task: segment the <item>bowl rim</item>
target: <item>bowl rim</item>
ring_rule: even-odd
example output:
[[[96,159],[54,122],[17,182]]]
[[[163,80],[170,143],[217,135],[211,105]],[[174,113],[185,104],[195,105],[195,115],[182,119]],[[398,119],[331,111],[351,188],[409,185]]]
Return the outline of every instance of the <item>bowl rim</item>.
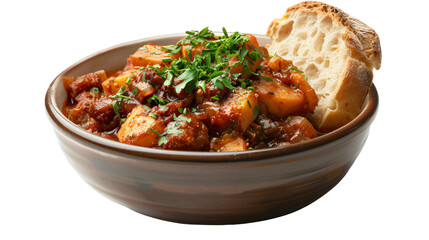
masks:
[[[305,151],[336,142],[341,139],[350,136],[354,133],[358,134],[370,125],[374,119],[378,109],[379,99],[376,87],[372,84],[367,96],[366,103],[357,117],[345,125],[335,130],[312,139],[282,147],[258,149],[236,152],[210,152],[194,151],[164,150],[131,145],[104,138],[86,131],[73,123],[63,115],[54,98],[56,89],[53,89],[55,85],[60,85],[61,78],[64,74],[72,69],[101,54],[144,41],[154,41],[167,38],[171,38],[185,36],[185,34],[168,34],[131,41],[119,44],[96,52],[78,61],[67,68],[57,75],[50,84],[46,92],[45,99],[45,109],[49,119],[54,126],[63,133],[81,140],[87,143],[95,145],[111,151],[119,152],[123,154],[138,156],[141,160],[146,159],[168,160],[186,162],[230,162],[251,161],[292,154]],[[253,34],[257,37],[267,38],[265,35]]]

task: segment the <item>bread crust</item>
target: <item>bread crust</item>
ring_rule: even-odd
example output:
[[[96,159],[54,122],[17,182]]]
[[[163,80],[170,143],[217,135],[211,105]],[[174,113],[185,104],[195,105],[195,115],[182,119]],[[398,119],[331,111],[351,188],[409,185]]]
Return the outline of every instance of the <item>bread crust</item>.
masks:
[[[341,84],[333,97],[336,101],[335,105],[326,109],[321,116],[314,114],[310,116],[310,120],[318,127],[318,131],[323,132],[330,132],[346,124],[355,118],[360,112],[366,96],[372,83],[372,72],[362,62],[352,58],[347,59],[347,66],[341,77],[343,79]]]
[[[344,69],[340,75],[335,77],[340,78],[338,84],[330,97],[333,99],[329,106],[319,106],[312,115],[310,119],[320,132],[326,132],[331,131],[342,126],[350,121],[360,113],[363,103],[371,85],[373,76],[372,71],[373,68],[380,69],[382,55],[379,37],[373,29],[339,9],[330,5],[324,3],[311,1],[306,1],[288,8],[285,14],[282,18],[273,20],[268,29],[267,34],[271,39],[275,38],[280,23],[287,20],[291,16],[305,12],[313,12],[319,15],[327,16],[333,21],[339,24],[345,30],[341,36],[347,47],[350,53],[344,65]]]

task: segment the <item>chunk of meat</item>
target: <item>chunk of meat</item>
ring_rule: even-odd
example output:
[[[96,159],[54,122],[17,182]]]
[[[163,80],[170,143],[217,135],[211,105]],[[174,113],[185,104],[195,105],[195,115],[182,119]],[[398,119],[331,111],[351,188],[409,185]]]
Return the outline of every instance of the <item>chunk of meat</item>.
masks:
[[[63,110],[63,114],[70,120],[76,124],[81,125],[82,125],[89,121],[88,109],[95,100],[97,94],[89,92],[82,92],[74,99],[77,103],[69,106],[65,106]]]
[[[162,50],[162,46],[151,44],[147,44],[138,49],[135,53],[128,58],[128,63],[126,67],[127,70],[132,69],[138,67],[145,67],[150,65],[152,66],[158,64],[161,66],[169,65],[171,63],[165,59],[169,59],[173,60],[177,58],[181,57],[180,52],[170,56],[169,52]]]
[[[77,97],[81,92],[88,90],[93,87],[100,87],[100,84],[107,79],[107,76],[104,70],[101,70],[96,72],[87,74],[76,78],[63,78],[63,83],[66,90],[69,95],[73,98]]]
[[[205,110],[205,112],[212,125],[213,126],[219,129],[225,129],[233,126],[233,128],[239,131],[244,132],[248,127],[254,120],[255,116],[258,112],[258,100],[256,96],[252,91],[238,87],[236,87],[235,92],[231,92],[227,98],[220,103],[216,103],[204,102],[200,107]]]
[[[188,150],[197,151],[208,150],[209,144],[209,140],[208,129],[204,123],[195,116],[195,114],[187,114],[185,115],[180,115],[173,121],[167,124],[165,132],[166,143],[162,145],[162,149]]]
[[[141,102],[143,99],[154,94],[155,90],[154,90],[153,86],[146,82],[140,82],[135,85],[135,88],[137,88],[137,93],[135,97],[137,100]],[[134,89],[133,91],[135,91]]]
[[[158,133],[164,133],[165,125],[160,121],[150,116],[148,111],[141,105],[136,107],[135,107],[128,117],[119,130],[117,134],[120,142],[145,147],[153,147],[158,145]]]
[[[92,104],[91,104],[88,110],[89,115],[96,120],[105,124],[107,124],[111,122],[115,115],[112,104],[113,100],[109,98],[105,97],[102,97],[98,99]]]
[[[312,124],[305,118],[300,116],[293,116],[288,120],[286,120],[286,122],[282,124],[281,128],[281,132],[283,136],[284,141],[292,143],[296,143],[311,139],[317,137],[317,132],[314,128]]]

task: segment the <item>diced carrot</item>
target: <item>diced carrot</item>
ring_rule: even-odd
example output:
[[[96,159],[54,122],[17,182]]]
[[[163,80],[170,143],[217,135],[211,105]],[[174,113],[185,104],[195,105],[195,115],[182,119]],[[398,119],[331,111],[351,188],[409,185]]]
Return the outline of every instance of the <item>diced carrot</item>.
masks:
[[[129,65],[136,67],[146,67],[146,66],[159,64],[160,66],[169,65],[171,60],[173,60],[181,56],[180,52],[172,55],[167,51],[161,49],[162,46],[151,44],[147,44],[138,49],[134,54],[129,57],[128,62],[127,69],[132,69]]]
[[[132,75],[133,74],[129,71],[121,73],[119,76],[115,77],[111,77],[103,82],[102,85],[104,91],[106,95],[113,95],[117,93],[122,86],[126,86],[126,82]]]

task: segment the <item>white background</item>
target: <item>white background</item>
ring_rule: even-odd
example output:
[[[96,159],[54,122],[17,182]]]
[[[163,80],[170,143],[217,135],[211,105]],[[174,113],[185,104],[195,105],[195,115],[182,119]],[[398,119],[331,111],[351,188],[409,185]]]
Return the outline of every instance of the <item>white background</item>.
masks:
[[[124,1],[41,1],[3,1],[0,5],[0,56],[1,62],[0,131],[0,239],[299,239],[429,239],[429,209],[429,183],[428,98],[429,94],[428,63],[428,4],[424,1],[325,1],[340,8],[374,28],[380,36],[383,56],[381,69],[375,73],[374,82],[380,94],[380,108],[366,145],[348,174],[339,185],[315,203],[295,213],[275,219],[249,224],[218,226],[189,225],[166,222],[138,214],[101,196],[81,179],[67,161],[60,149],[44,108],[44,93],[56,75],[73,63],[95,52],[117,44],[146,37],[201,29],[207,26],[219,32],[224,25],[227,30],[263,34],[272,20],[283,15],[287,7],[299,1],[260,1],[256,3],[232,1]]]

